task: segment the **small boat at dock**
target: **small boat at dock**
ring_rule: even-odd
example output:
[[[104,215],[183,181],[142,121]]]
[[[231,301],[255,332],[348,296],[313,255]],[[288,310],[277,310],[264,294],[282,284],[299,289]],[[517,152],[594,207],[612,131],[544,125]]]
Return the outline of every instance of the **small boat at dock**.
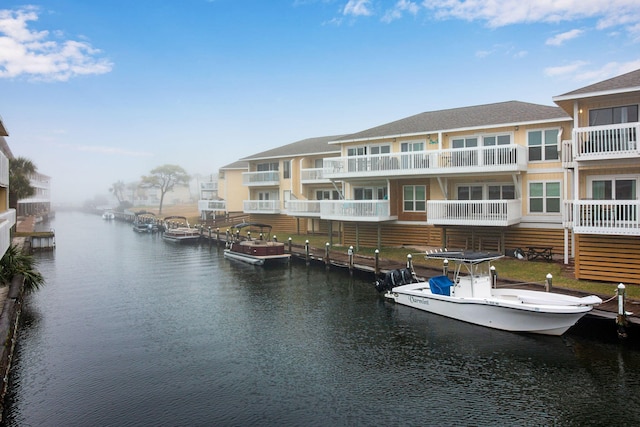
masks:
[[[421,310],[478,325],[508,331],[559,336],[563,334],[597,305],[602,303],[601,299],[594,295],[579,297],[557,293],[519,289],[495,288],[490,268],[491,262],[502,257],[502,255],[483,252],[439,252],[425,255],[427,259],[447,260],[455,264],[451,279],[449,274],[432,277],[427,281],[418,279],[413,271],[408,268],[389,271],[384,277],[376,281],[376,289],[389,300]]]
[[[158,227],[156,218],[154,213],[144,211],[136,212],[133,223],[133,231],[140,233],[154,233],[158,231]]]
[[[255,265],[263,265],[285,263],[290,260],[290,254],[285,253],[285,244],[270,239],[271,231],[272,227],[268,224],[254,223],[241,223],[234,226],[235,233],[227,237],[227,242],[224,254],[225,258],[233,259]],[[241,235],[243,230],[246,230],[246,237]],[[255,230],[253,235],[258,237],[252,237],[251,230]]]
[[[164,231],[162,236],[164,240],[175,243],[195,243],[199,241],[201,236],[201,231],[197,228],[191,227],[186,217],[182,216],[171,216],[164,218]]]

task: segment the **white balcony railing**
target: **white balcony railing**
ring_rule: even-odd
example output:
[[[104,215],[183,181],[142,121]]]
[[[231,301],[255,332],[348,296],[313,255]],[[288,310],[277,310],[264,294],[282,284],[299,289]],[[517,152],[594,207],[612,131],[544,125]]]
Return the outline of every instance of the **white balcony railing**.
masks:
[[[201,182],[200,185],[200,190],[210,192],[217,191],[218,187],[218,183],[216,182]]]
[[[280,213],[281,209],[281,205],[280,200],[243,200],[243,211],[246,213],[258,213],[273,214]]]
[[[640,132],[640,123],[626,123],[612,125],[577,128],[573,129],[573,144],[572,149],[574,160],[596,160],[629,157],[637,157],[640,153],[638,148],[637,137]]]
[[[11,244],[11,235],[10,231],[12,227],[16,224],[16,213],[15,209],[11,209],[0,214],[0,257],[2,257],[10,246]]]
[[[270,186],[279,185],[280,181],[280,176],[279,171],[262,171],[260,172],[243,172],[242,175],[243,181],[243,185],[248,186]]]
[[[210,211],[226,211],[226,201],[222,200],[198,200],[198,208],[199,212]]]
[[[321,201],[317,200],[290,200],[285,202],[285,209],[287,214],[293,216],[320,217],[320,209]]]
[[[446,200],[442,201],[427,201],[427,223],[435,225],[460,225],[483,226],[507,226],[519,223],[522,215],[521,210],[522,205],[520,200],[481,200],[471,201]]]
[[[575,200],[565,202],[565,212],[563,220],[564,227],[573,228],[575,234],[629,235],[640,236],[640,219],[638,215],[640,211],[640,201],[636,200],[623,200],[619,201],[611,200]]]
[[[303,184],[312,183],[329,182],[329,180],[324,177],[324,168],[307,168],[301,170],[301,181]]]
[[[514,144],[497,146],[488,146],[460,149],[434,150],[386,154],[327,158],[323,159],[324,178],[343,178],[363,176],[388,176],[426,174],[454,174],[474,172],[498,172],[521,171],[526,170],[527,160],[527,148]]]
[[[390,205],[388,200],[324,200],[320,205],[320,216],[322,219],[347,221],[370,222],[378,222],[392,220],[398,218],[390,216]]]

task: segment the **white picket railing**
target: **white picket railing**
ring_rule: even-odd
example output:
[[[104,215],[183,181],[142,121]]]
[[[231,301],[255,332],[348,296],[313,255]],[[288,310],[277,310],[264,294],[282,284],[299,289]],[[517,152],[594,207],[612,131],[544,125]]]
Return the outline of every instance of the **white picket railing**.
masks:
[[[390,214],[390,205],[388,200],[324,200],[320,205],[320,215],[321,219],[352,221],[361,221],[378,222],[393,219]]]
[[[301,216],[320,217],[320,206],[322,201],[318,200],[290,200],[285,202],[285,209],[287,214],[293,216]]]
[[[519,223],[522,215],[521,212],[522,204],[520,200],[481,200],[473,201],[446,200],[442,201],[427,201],[427,223],[435,225],[466,225],[489,226],[506,226]]]
[[[198,208],[199,212],[208,211],[226,211],[226,201],[222,200],[198,200]]]
[[[637,137],[640,132],[640,123],[624,123],[622,124],[576,128],[573,131],[573,144],[572,148],[573,154],[575,160],[589,160],[615,158],[634,156],[640,155],[638,144]]]
[[[274,213],[280,213],[281,209],[281,204],[280,200],[243,200],[243,211],[246,213],[265,213],[269,214]]]
[[[344,176],[371,176],[389,176],[407,174],[435,174],[469,172],[479,172],[485,170],[491,170],[492,172],[525,170],[527,163],[527,148],[515,144],[496,146],[488,146],[460,149],[430,150],[424,151],[341,157],[323,158],[324,178],[336,178]]]
[[[249,186],[270,185],[279,185],[280,181],[280,176],[279,171],[262,171],[260,172],[243,172],[242,175],[243,181],[243,185]]]
[[[636,236],[640,235],[640,219],[638,215],[640,211],[640,201],[634,200],[575,200],[565,202],[565,214],[563,220],[564,227],[573,228],[575,233],[580,234],[632,235]]]

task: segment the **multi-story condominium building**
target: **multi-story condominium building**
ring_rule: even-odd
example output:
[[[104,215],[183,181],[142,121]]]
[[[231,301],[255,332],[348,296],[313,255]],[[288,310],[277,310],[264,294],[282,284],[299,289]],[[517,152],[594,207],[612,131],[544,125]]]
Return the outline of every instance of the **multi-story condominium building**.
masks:
[[[565,253],[575,257],[575,271],[578,278],[640,284],[640,206],[638,189],[640,181],[640,153],[638,143],[640,128],[638,109],[640,102],[640,69],[632,72],[554,97],[554,102],[573,118],[573,131],[563,136],[561,153],[564,171],[563,188],[564,197],[563,218],[567,249]]]
[[[241,159],[248,162],[248,171],[242,173],[243,185],[249,188],[249,198],[243,202],[242,210],[258,220],[263,220],[272,224],[274,228],[283,229],[287,228],[301,232],[310,232],[325,231],[326,221],[321,222],[321,201],[338,199],[342,190],[340,182],[333,181],[324,176],[325,170],[323,163],[328,156],[336,156],[340,154],[340,148],[329,145],[329,141],[334,140],[340,136],[327,136],[305,139]],[[268,215],[268,218],[260,218],[261,215]]]
[[[259,221],[277,224],[279,230],[338,232],[343,245],[379,247],[402,245],[424,247],[511,252],[516,248],[551,254],[558,260],[575,263],[577,278],[640,284],[640,228],[637,214],[639,206],[637,188],[640,177],[639,149],[636,141],[640,95],[640,70],[552,98],[558,107],[513,101],[427,112],[348,135],[308,139],[245,158],[250,169],[242,175],[250,196],[241,209]],[[315,145],[311,153],[302,149],[313,140]]]
[[[11,244],[11,230],[16,223],[16,210],[9,208],[9,159],[14,157],[5,139],[9,135],[1,117],[0,119],[0,257],[3,256]]]
[[[17,216],[28,216],[32,215],[39,216],[47,216],[51,211],[51,177],[41,173],[37,172],[29,175],[30,184],[34,189],[34,194],[26,198],[18,200],[17,211]]]
[[[561,135],[571,132],[571,119],[561,108],[514,101],[426,112],[337,139],[330,143],[341,147],[341,157],[324,160],[325,177],[344,182],[344,200],[322,205],[321,218],[344,222],[344,240],[355,245],[377,246],[404,245],[439,247],[451,249],[498,250],[526,246],[562,247],[561,187],[563,174],[559,153]]]
[[[203,219],[212,218],[217,214],[238,213],[243,211],[243,201],[248,198],[249,194],[248,187],[244,186],[242,182],[242,174],[248,171],[248,162],[244,161],[238,161],[220,168],[218,174],[216,182],[216,191],[215,196],[211,193],[206,191],[202,192],[199,200],[198,207],[200,214]]]

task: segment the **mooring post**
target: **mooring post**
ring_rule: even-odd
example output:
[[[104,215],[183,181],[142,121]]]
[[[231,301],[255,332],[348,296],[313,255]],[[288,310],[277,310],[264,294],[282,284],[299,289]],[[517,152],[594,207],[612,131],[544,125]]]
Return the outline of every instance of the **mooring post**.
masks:
[[[219,228],[220,227],[216,228],[216,242],[218,246],[220,243],[220,230]]]
[[[375,275],[378,276],[380,272],[379,267],[379,249],[376,249],[375,252]]]
[[[353,246],[350,246],[348,250],[348,265],[349,271],[352,275],[353,271],[354,264],[353,259]]]
[[[618,338],[627,338],[627,334],[626,330],[627,324],[627,320],[625,306],[626,289],[624,284],[620,283],[617,288],[618,304],[618,313],[616,319]]]
[[[325,247],[325,265],[326,269],[329,269],[330,267],[330,243],[328,242],[326,242]]]
[[[412,256],[413,255],[409,254],[407,256],[407,269],[409,269],[409,271],[413,272],[412,257]]]
[[[277,236],[275,235],[273,235],[273,242],[277,242]]]
[[[210,225],[208,228],[208,232],[209,246],[211,246],[212,242],[212,231]]]
[[[288,248],[290,255],[292,252],[292,239],[290,236],[288,239]]]
[[[492,265],[490,268],[490,273],[492,286],[493,288],[497,288],[497,274],[495,266]]]
[[[553,276],[550,274],[552,273],[548,273],[546,277],[545,286],[545,291],[547,292],[551,292],[552,288],[552,280]]]
[[[444,276],[448,276],[449,265],[448,265],[449,263],[448,259],[444,259],[443,262],[443,274]]]
[[[310,263],[309,244],[309,240],[305,240],[305,249],[306,265],[308,266]]]

